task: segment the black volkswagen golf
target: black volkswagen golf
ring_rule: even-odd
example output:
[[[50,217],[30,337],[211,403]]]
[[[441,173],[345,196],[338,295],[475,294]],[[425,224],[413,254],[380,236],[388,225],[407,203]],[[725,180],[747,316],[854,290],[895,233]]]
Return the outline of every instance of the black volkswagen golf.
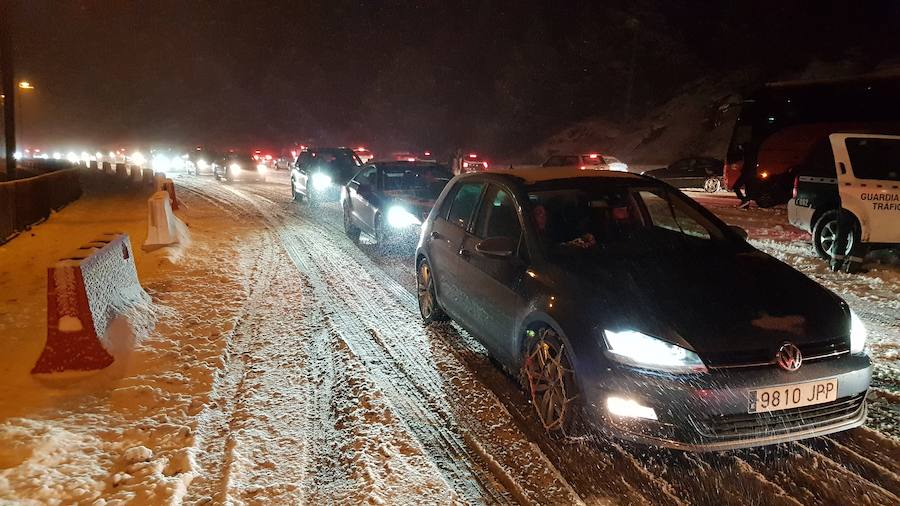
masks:
[[[843,300],[799,272],[747,244],[740,230],[731,228],[676,189],[652,178],[624,173],[552,169],[524,169],[457,176],[444,190],[424,224],[416,256],[419,307],[426,323],[449,317],[471,332],[506,369],[518,373],[546,430],[568,433],[593,425],[615,436],[639,442],[687,450],[719,450],[768,444],[833,433],[863,424],[872,366],[865,352],[865,328]]]
[[[359,240],[360,231],[364,231],[375,238],[378,249],[383,252],[392,245],[408,244],[407,252],[414,246],[419,236],[420,226],[432,208],[436,199],[453,175],[449,168],[435,163],[423,162],[380,162],[367,165],[343,187],[341,196],[344,230],[353,241]]]

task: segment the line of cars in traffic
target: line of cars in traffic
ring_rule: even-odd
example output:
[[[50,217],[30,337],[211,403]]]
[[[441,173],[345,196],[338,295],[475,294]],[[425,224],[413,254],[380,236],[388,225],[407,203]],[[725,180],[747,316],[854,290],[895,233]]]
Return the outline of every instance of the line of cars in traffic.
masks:
[[[579,165],[499,168],[456,175],[447,167],[434,162],[400,161],[364,163],[350,150],[328,147],[302,153],[291,172],[291,197],[312,207],[327,200],[340,203],[345,233],[355,242],[363,232],[374,237],[382,252],[391,244],[413,245],[420,315],[427,324],[451,319],[475,336],[497,363],[520,381],[546,431],[568,435],[595,428],[619,438],[677,449],[703,451],[762,445],[833,433],[863,424],[872,366],[865,352],[865,327],[842,299],[795,270],[749,245],[744,232],[729,226],[673,186],[652,177],[614,170],[585,170]],[[739,291],[721,279],[732,279]]]

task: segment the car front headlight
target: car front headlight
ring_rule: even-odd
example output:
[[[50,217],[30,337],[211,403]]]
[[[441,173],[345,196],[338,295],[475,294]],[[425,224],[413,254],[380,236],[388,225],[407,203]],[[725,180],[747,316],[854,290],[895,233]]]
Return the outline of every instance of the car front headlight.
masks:
[[[420,225],[421,221],[411,213],[402,207],[398,206],[393,206],[388,210],[387,217],[387,221],[389,225],[395,228],[403,228],[415,225]]]
[[[207,169],[209,165],[206,161],[207,160],[199,159],[196,164],[198,168],[203,170]]]
[[[624,364],[642,368],[662,371],[677,374],[700,373],[707,372],[707,369],[697,354],[692,351],[633,330],[614,331],[604,330],[604,336],[607,347],[606,355],[611,359]]]
[[[264,164],[258,164],[256,167],[258,172],[263,173],[264,173],[267,171],[268,167]]]
[[[233,163],[229,166],[229,170],[237,174],[241,172],[242,170],[241,165],[237,163]]]
[[[332,179],[329,175],[321,173],[317,173],[312,175],[312,184],[313,188],[320,191],[328,189],[332,184]]]
[[[864,324],[852,309],[850,311],[851,320],[850,343],[850,352],[856,354],[862,353],[865,349],[867,335],[867,331]]]

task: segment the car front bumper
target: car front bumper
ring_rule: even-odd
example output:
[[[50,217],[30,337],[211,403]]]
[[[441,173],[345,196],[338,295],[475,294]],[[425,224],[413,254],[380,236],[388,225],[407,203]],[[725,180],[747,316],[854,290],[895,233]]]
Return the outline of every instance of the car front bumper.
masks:
[[[261,181],[265,180],[265,174],[260,173],[255,171],[244,171],[240,173],[230,173],[226,174],[226,178],[232,181]]]
[[[341,200],[341,185],[333,184],[325,188],[317,189],[311,186],[307,190],[311,199],[317,202],[337,202]]]
[[[411,225],[403,227],[395,227],[388,225],[384,227],[385,241],[396,244],[405,244],[416,245],[419,240],[421,232],[421,225]]]
[[[605,421],[602,428],[612,436],[641,443],[689,451],[716,451],[773,444],[829,434],[863,425],[866,414],[865,397],[871,380],[871,364],[867,355],[848,355],[806,363],[798,371],[790,373],[773,366],[730,369],[716,369],[707,374],[686,376],[663,375],[619,367],[611,368],[603,375],[602,386],[586,388],[590,406],[596,416]],[[838,381],[837,399],[829,403],[766,413],[750,414],[750,390],[832,378]],[[658,420],[617,416],[606,413],[605,404],[607,396],[623,397],[654,409]]]

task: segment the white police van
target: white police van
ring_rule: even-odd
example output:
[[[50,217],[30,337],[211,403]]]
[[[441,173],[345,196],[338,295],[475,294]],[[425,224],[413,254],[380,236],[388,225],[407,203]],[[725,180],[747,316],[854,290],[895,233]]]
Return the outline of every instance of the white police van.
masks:
[[[868,247],[900,246],[900,136],[848,133],[834,133],[815,146],[804,164],[797,169],[792,200],[788,204],[789,220],[793,225],[812,233],[814,246],[818,254],[824,258],[831,258],[837,231],[838,209],[842,207],[853,216],[854,226],[848,241],[848,254],[862,257]]]

